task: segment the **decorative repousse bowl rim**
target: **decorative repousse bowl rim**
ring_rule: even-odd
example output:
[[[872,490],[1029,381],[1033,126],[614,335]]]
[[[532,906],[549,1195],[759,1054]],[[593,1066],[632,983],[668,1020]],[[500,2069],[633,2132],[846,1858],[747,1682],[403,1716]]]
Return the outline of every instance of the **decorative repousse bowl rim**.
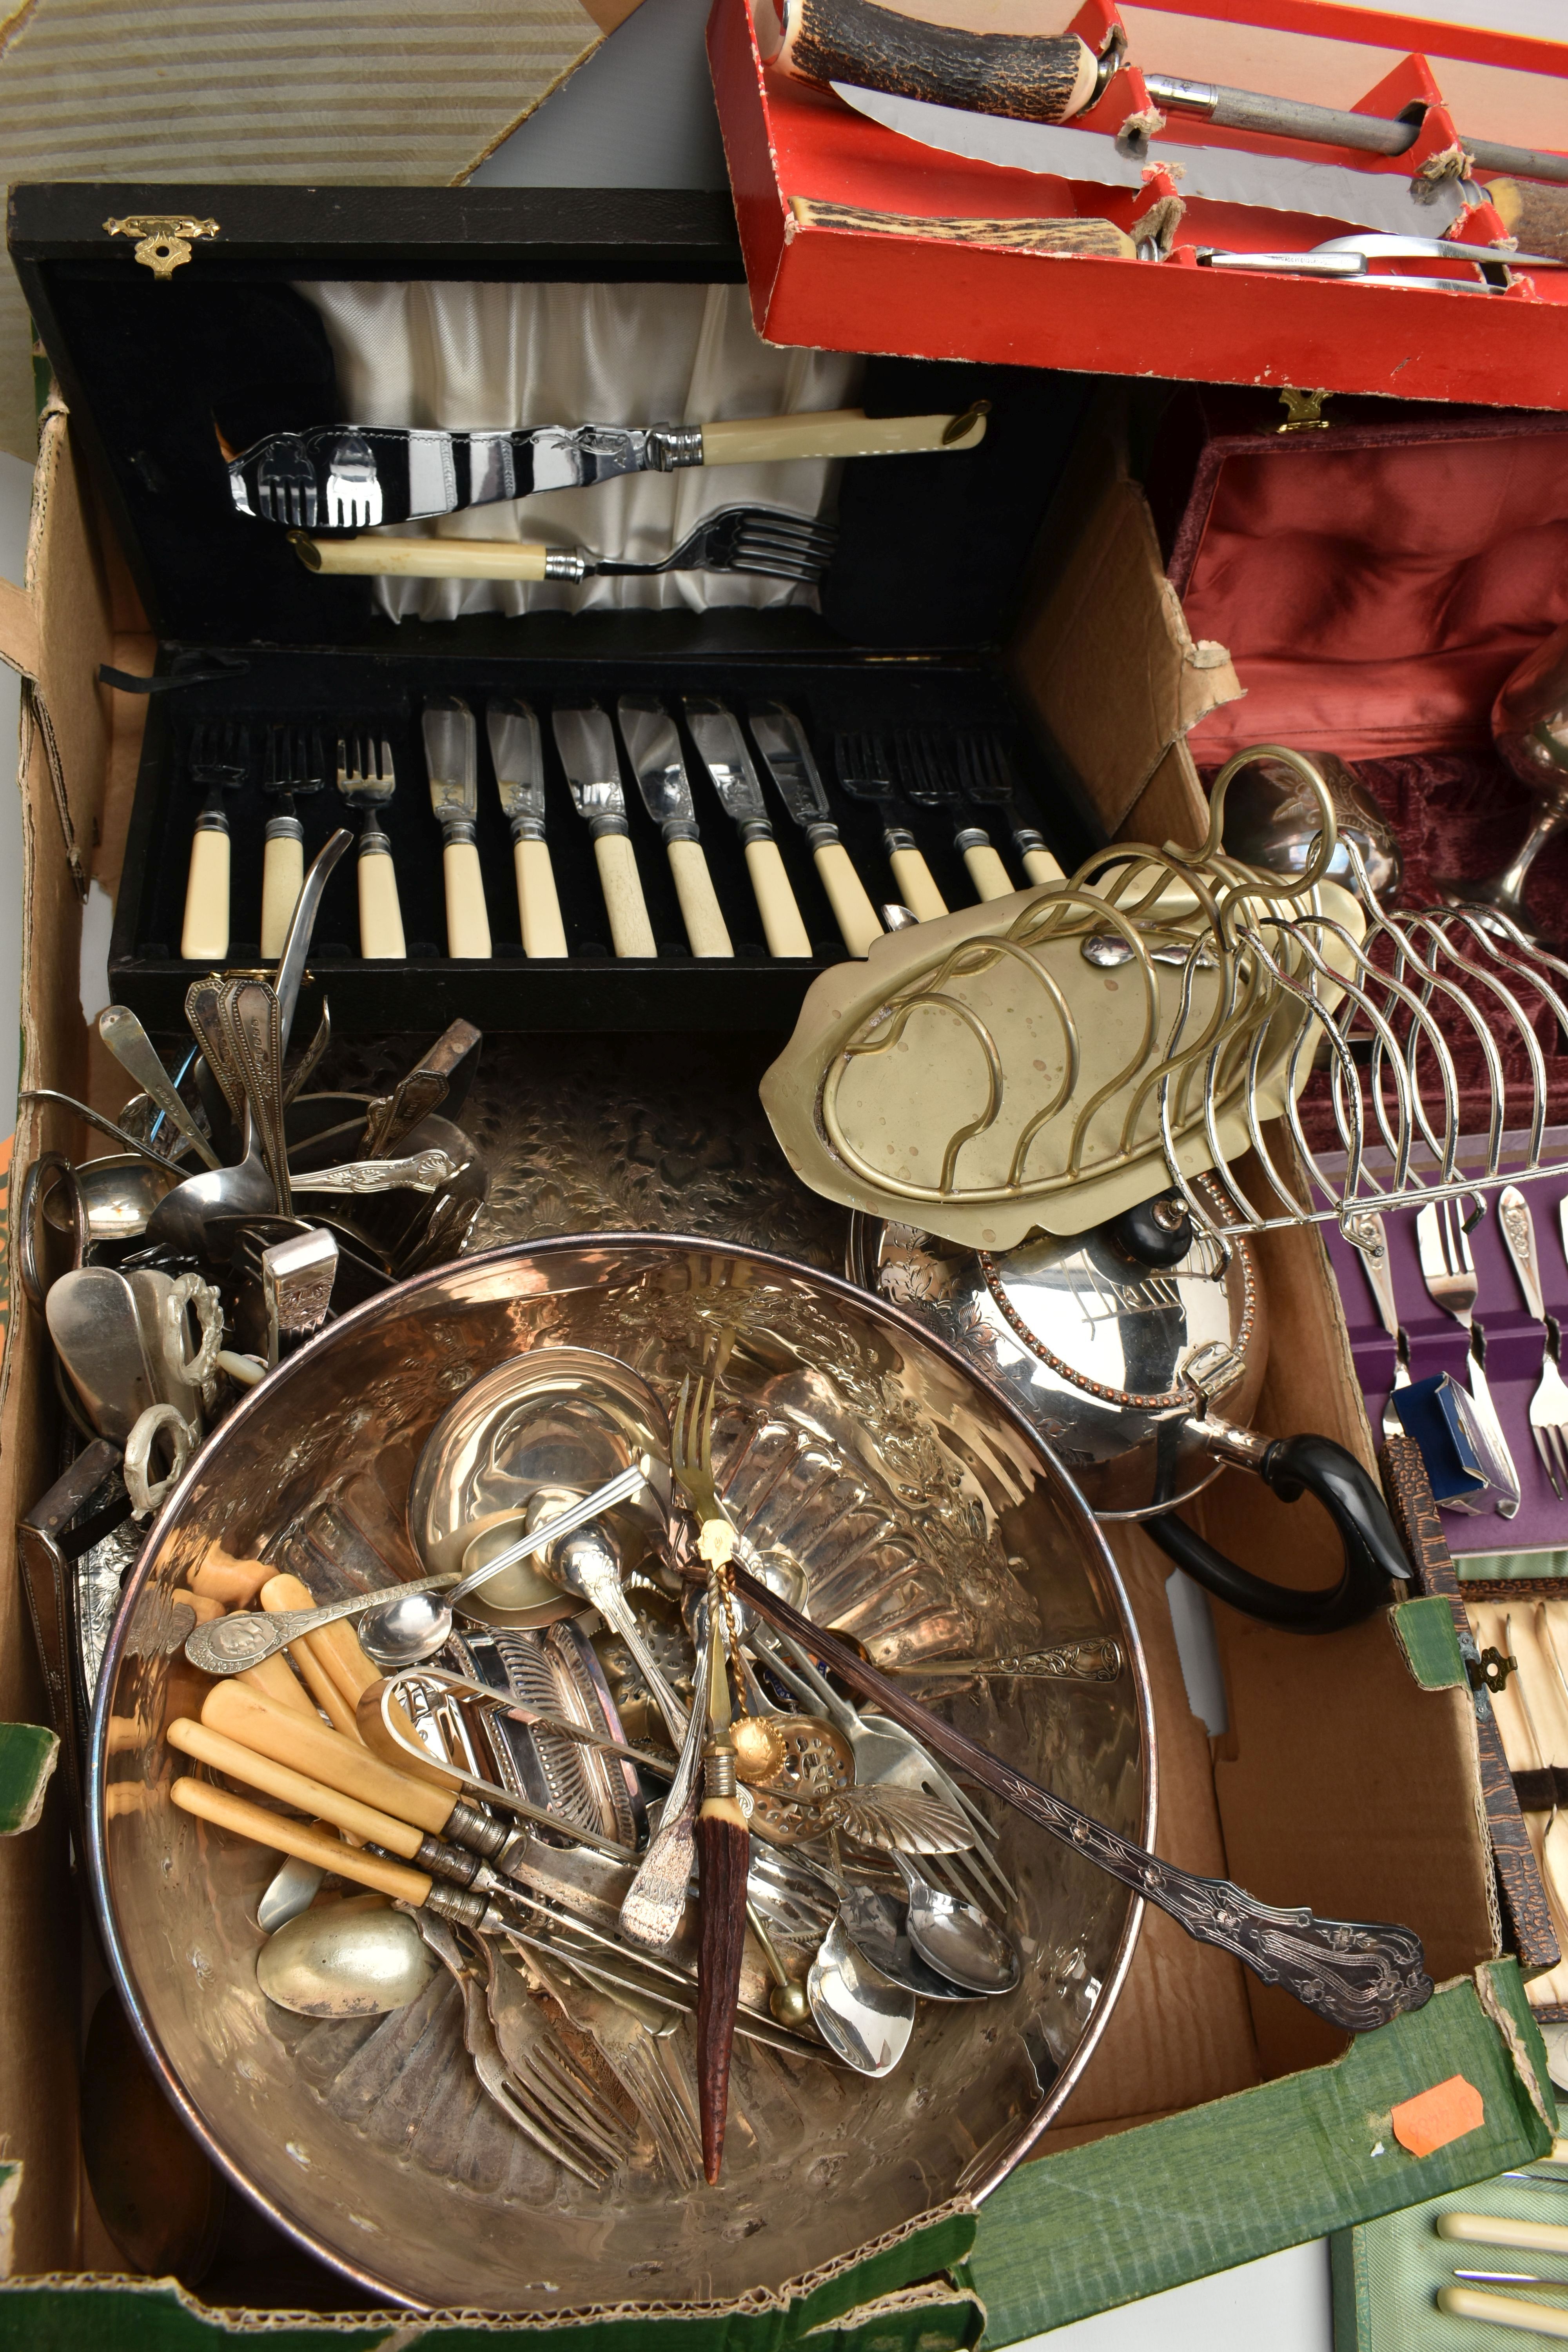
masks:
[[[161,2045],[122,1948],[110,1881],[105,1798],[110,1703],[139,1597],[161,1548],[160,1526],[174,1518],[215,1446],[265,1410],[324,1352],[349,1344],[361,1327],[380,1323],[453,1276],[510,1264],[648,1251],[674,1257],[746,1260],[761,1269],[817,1287],[917,1344],[976,1388],[1056,1481],[1080,1527],[1120,1620],[1139,1735],[1143,1801],[1137,1842],[1152,1846],[1158,1793],[1152,1706],[1142,1643],[1118,1567],[1095,1517],[1045,1438],[974,1366],[915,1318],[851,1282],[796,1260],[716,1236],[626,1231],[599,1231],[511,1243],[422,1272],[328,1324],[242,1400],[193,1458],[161,1509],[125,1591],[101,1664],[91,1720],[87,1767],[86,1844],[92,1900],[111,1975],[152,2072],[211,2162],[281,2231],[325,2265],[393,2305],[437,2313],[327,2243],[255,2184],[206,2123]],[[1021,2162],[1063,2105],[1100,2041],[1126,1981],[1142,1918],[1142,1899],[1133,1895],[1093,2016],[1032,2118],[965,2193],[978,2204]],[[692,2315],[711,2306],[694,2302],[641,2305],[647,2316]],[[522,2326],[555,2325],[594,2313],[503,2314]]]

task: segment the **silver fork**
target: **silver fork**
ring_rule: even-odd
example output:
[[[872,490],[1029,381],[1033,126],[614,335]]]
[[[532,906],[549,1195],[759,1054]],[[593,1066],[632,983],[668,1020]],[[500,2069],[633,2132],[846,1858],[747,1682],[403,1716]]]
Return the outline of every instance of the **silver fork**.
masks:
[[[379,813],[391,803],[396,784],[392,746],[384,736],[379,743],[368,733],[338,739],[336,787],[345,804],[362,816],[357,856],[361,954],[367,960],[404,959],[406,948],[390,839],[382,827]]]
[[[327,520],[331,528],[363,529],[380,524],[383,512],[383,497],[373,448],[362,434],[345,432],[331,446],[326,490]]]
[[[1547,1336],[1540,1380],[1529,1407],[1531,1433],[1541,1462],[1555,1496],[1561,1502],[1568,1494],[1568,1390],[1560,1369],[1561,1328],[1545,1307],[1532,1216],[1526,1196],[1511,1184],[1499,1197],[1499,1218],[1503,1236],[1531,1318],[1544,1326]]]
[[[1484,1369],[1485,1336],[1474,1315],[1479,1286],[1468,1235],[1456,1200],[1447,1199],[1425,1205],[1417,1213],[1416,1227],[1419,1256],[1426,1286],[1435,1304],[1453,1317],[1466,1331],[1468,1346],[1470,1395],[1509,1483],[1497,1506],[1498,1515],[1511,1519],[1520,1510],[1520,1479],[1490,1393]]]
[[[834,557],[838,534],[835,526],[773,509],[741,506],[722,509],[708,517],[666,558],[657,562],[637,562],[582,551],[586,574],[641,576],[677,571],[718,571],[789,578],[807,584],[820,579]]]
[[[319,497],[316,470],[308,454],[297,440],[281,438],[267,446],[258,464],[257,485],[258,503],[264,519],[297,529],[312,530],[317,522]]]
[[[592,2084],[557,2047],[530,1999],[523,2011],[493,2018],[478,1970],[447,1925],[422,1912],[414,1916],[423,1941],[456,1980],[464,2001],[464,2042],[480,2085],[500,2112],[556,2162],[595,2189],[602,2189],[629,2149],[626,2128]]]
[[[676,2183],[693,2186],[702,2179],[701,2142],[688,2103],[661,2063],[681,2018],[630,1992],[609,1993],[593,1980],[596,1972],[581,1961],[557,1967],[535,1950],[526,1957],[525,1969],[557,2002],[570,2024],[591,2040],[647,2128],[658,2161]]]

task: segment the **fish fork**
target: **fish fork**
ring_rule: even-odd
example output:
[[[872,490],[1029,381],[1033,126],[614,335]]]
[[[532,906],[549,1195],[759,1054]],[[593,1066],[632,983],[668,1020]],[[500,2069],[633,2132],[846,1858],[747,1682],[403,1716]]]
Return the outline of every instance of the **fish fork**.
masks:
[[[258,464],[257,489],[260,510],[264,519],[298,529],[314,529],[318,513],[319,492],[315,468],[305,449],[296,440],[283,438],[267,446]]]
[[[581,551],[584,574],[644,576],[679,571],[729,572],[787,578],[807,584],[819,580],[834,558],[837,539],[837,527],[780,510],[761,507],[739,506],[724,509],[706,518],[665,559],[648,563],[600,556],[586,549]]]
[[[904,729],[894,734],[886,764],[912,804],[944,812],[953,829],[953,840],[981,901],[1014,895],[1015,886],[985,828],[966,821],[956,766],[934,729]]]
[[[1557,1500],[1568,1497],[1568,1390],[1560,1370],[1561,1328],[1545,1307],[1532,1216],[1526,1196],[1511,1184],[1499,1197],[1499,1218],[1504,1239],[1531,1318],[1544,1326],[1547,1335],[1539,1383],[1530,1403],[1531,1437]]]
[[[262,779],[262,792],[278,803],[277,814],[269,817],[265,827],[260,939],[262,956],[270,961],[280,955],[303,882],[303,830],[295,809],[296,799],[321,790],[325,781],[325,756],[321,731],[279,724],[268,729]]]
[[[223,960],[229,950],[231,832],[223,795],[241,789],[249,774],[249,730],[235,721],[220,725],[203,722],[193,730],[188,755],[189,774],[205,794],[194,830],[182,931],[182,958]]]
[[[1479,1289],[1468,1233],[1454,1199],[1426,1203],[1417,1213],[1416,1227],[1419,1257],[1426,1286],[1435,1304],[1458,1322],[1468,1334],[1471,1399],[1495,1451],[1499,1468],[1506,1474],[1507,1484],[1496,1507],[1499,1515],[1510,1519],[1518,1514],[1521,1494],[1519,1475],[1502,1431],[1485,1373],[1485,1335],[1473,1315]]]
[[[384,500],[374,453],[364,436],[350,431],[339,436],[329,451],[326,498],[328,526],[336,529],[363,529],[377,526],[382,519]]]
[[[841,789],[851,798],[874,804],[880,819],[882,843],[902,904],[910,908],[918,921],[938,919],[949,911],[907,820],[909,813],[880,755],[884,747],[861,733],[851,731],[837,737],[835,750],[836,767]]]
[[[1016,782],[1009,757],[1001,740],[992,732],[960,730],[955,750],[963,788],[969,799],[980,808],[999,808],[1010,831],[1014,846],[1030,883],[1037,886],[1063,880],[1063,870],[1047,847],[1034,806]]]
[[[379,812],[389,804],[395,790],[395,772],[390,741],[384,736],[379,741],[368,731],[339,739],[337,751],[337,790],[347,805],[361,814],[361,825],[356,862],[361,955],[367,960],[403,960],[407,953],[390,840],[379,822]]]

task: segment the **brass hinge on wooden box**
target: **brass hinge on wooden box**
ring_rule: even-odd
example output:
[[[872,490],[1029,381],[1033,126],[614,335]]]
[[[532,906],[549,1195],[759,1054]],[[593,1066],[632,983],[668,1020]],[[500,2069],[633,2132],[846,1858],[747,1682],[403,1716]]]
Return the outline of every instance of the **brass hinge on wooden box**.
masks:
[[[191,260],[193,239],[219,234],[219,224],[214,219],[200,219],[187,215],[138,215],[108,219],[103,225],[108,235],[136,236],[135,261],[151,268],[156,278],[167,279],[175,268]]]

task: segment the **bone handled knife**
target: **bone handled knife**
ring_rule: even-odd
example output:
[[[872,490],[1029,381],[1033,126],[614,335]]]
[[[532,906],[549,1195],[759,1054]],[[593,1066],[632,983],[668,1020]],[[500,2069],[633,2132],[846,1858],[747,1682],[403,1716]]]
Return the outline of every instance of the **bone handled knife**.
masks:
[[[731,958],[733,950],[701,845],[676,723],[656,696],[630,694],[619,697],[616,713],[641,796],[665,843],[691,952],[699,958]]]
[[[737,719],[721,703],[707,696],[686,696],[683,705],[688,729],[722,808],[736,826],[743,849],[770,955],[776,957],[810,957],[812,946],[767,815],[761,785]]]
[[[487,708],[488,736],[500,798],[511,832],[522,943],[529,959],[563,958],[568,951],[546,833],[542,750],[537,717],[526,701],[495,699]]]
[[[882,935],[883,927],[830,817],[828,800],[800,720],[787,707],[774,701],[754,715],[750,721],[752,738],[792,819],[805,834],[849,955],[865,957],[873,940]]]
[[[418,520],[647,471],[667,472],[695,467],[930,453],[952,455],[975,450],[987,430],[984,406],[979,403],[962,413],[869,418],[859,409],[724,420],[695,425],[557,425],[489,434],[402,427],[367,427],[347,436],[340,426],[270,435],[229,462],[232,502],[242,515],[286,522],[267,487],[282,471],[318,480],[323,505],[335,456],[348,436],[355,444],[356,501],[341,507],[344,528]],[[553,576],[547,559],[541,577]]]
[[[442,832],[448,956],[455,960],[489,960],[492,951],[476,835],[478,810],[477,738],[473,715],[466,702],[455,696],[436,696],[427,700],[422,720],[432,807]]]
[[[657,950],[630,839],[615,730],[607,713],[596,706],[563,706],[552,712],[552,732],[575,808],[588,828],[593,844],[616,957],[656,957]]]

